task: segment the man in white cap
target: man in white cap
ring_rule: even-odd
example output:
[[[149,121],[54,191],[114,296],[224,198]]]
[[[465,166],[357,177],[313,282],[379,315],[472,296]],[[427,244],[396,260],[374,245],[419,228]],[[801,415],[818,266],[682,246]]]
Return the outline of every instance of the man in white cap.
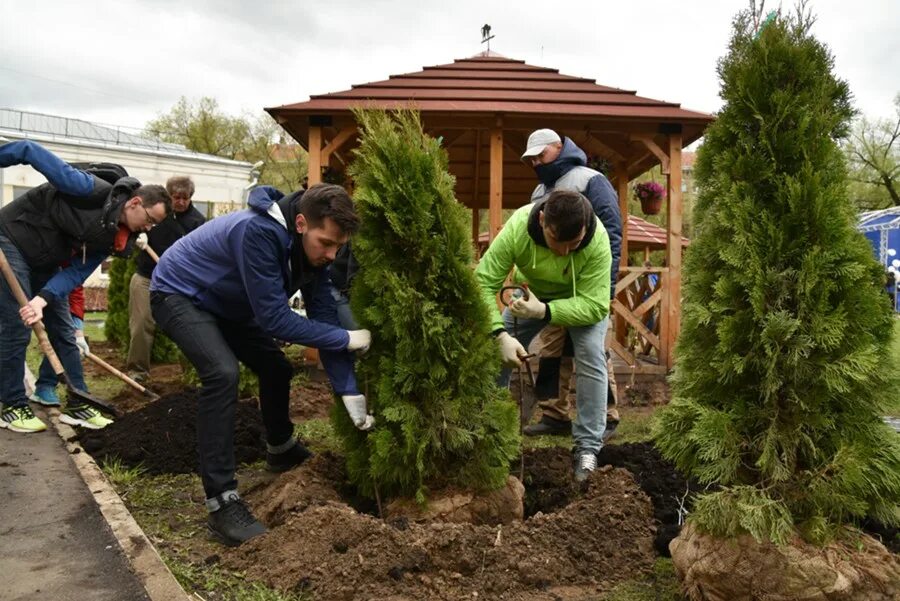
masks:
[[[617,195],[609,181],[602,173],[587,166],[587,156],[570,138],[563,138],[554,130],[545,128],[532,132],[527,141],[521,160],[533,167],[540,182],[532,193],[532,203],[540,202],[555,190],[570,190],[579,192],[589,200],[593,210],[608,234],[612,257],[610,299],[614,296],[621,248],[622,226]],[[571,434],[572,424],[569,414],[572,397],[570,383],[572,372],[572,342],[565,329],[557,326],[547,326],[540,334],[538,343],[542,350],[536,392],[542,412],[540,422],[525,427],[524,434],[531,436],[550,434]],[[611,363],[607,352],[607,387],[606,430],[603,436],[603,442],[609,439],[619,423],[619,416],[616,407],[616,387]]]

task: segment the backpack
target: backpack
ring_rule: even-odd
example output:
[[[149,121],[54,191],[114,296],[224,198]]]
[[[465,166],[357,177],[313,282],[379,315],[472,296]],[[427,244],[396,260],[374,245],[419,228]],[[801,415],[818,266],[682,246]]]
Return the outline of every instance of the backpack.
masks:
[[[75,168],[93,175],[113,185],[120,179],[129,175],[126,169],[119,164],[103,162],[74,162],[69,164]]]

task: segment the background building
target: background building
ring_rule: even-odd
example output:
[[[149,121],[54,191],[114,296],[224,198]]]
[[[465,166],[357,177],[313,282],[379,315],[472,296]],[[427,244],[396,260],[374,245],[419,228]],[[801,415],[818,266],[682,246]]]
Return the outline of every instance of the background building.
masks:
[[[253,166],[249,163],[193,152],[178,144],[170,144],[147,138],[119,127],[102,125],[80,120],[8,109],[0,109],[0,142],[28,139],[39,143],[68,162],[111,162],[121,164],[130,174],[144,183],[164,184],[169,177],[176,175],[190,176],[195,184],[194,205],[209,218],[241,208],[245,196],[245,190],[252,181]],[[0,170],[0,207],[29,189],[45,182],[45,178],[28,166],[16,166]]]

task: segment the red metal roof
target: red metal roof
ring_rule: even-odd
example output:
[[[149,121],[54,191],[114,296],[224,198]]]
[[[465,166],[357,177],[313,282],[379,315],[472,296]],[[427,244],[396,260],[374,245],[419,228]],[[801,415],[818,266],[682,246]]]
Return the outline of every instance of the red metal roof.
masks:
[[[678,104],[637,96],[635,92],[596,84],[596,80],[560,74],[557,69],[528,65],[523,61],[497,56],[480,56],[459,59],[450,64],[425,67],[422,71],[391,76],[386,80],[355,85],[348,90],[313,96],[308,101],[266,109],[276,118],[301,113],[308,114],[342,112],[357,106],[372,105],[381,108],[400,108],[412,105],[423,113],[506,113],[539,115],[558,114],[626,120],[688,122],[704,126],[713,119],[711,115],[683,109]]]
[[[666,243],[667,233],[665,229],[629,213],[628,218],[628,243],[631,248],[648,246],[652,249],[665,249]],[[682,237],[681,242],[683,247],[687,247],[690,243],[689,239]]]

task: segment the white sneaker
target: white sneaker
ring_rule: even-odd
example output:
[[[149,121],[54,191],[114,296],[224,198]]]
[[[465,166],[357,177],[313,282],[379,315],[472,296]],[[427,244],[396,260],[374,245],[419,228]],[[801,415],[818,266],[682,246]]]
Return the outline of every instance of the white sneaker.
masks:
[[[597,458],[595,454],[591,453],[577,455],[575,470],[575,479],[577,482],[581,482],[585,481],[590,473],[596,469],[597,465]]]

